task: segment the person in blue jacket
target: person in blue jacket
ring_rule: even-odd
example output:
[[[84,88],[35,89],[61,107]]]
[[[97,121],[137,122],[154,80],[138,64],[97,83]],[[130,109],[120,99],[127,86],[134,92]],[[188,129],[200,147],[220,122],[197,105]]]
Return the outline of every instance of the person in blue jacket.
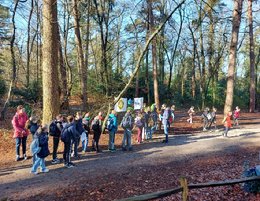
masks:
[[[67,120],[68,122],[63,129],[61,135],[61,139],[64,143],[64,154],[63,152],[64,165],[65,167],[70,168],[75,166],[75,164],[71,162],[71,155],[70,157],[71,149],[71,143],[77,139],[78,139],[79,133],[76,128],[76,125],[74,121],[74,117],[70,115],[70,116],[67,117]]]
[[[109,151],[113,152],[116,151],[115,146],[115,133],[116,133],[118,128],[117,121],[116,111],[112,109],[111,114],[109,114],[107,126],[109,133],[109,142],[108,147]]]
[[[34,161],[31,171],[32,174],[38,174],[37,170],[40,165],[41,168],[41,172],[45,173],[49,172],[49,170],[45,165],[45,159],[49,154],[50,153],[48,147],[48,134],[47,129],[48,131],[48,126],[46,125],[41,125],[36,132],[34,137],[37,142],[37,146],[39,147],[34,147],[33,152],[33,157]]]

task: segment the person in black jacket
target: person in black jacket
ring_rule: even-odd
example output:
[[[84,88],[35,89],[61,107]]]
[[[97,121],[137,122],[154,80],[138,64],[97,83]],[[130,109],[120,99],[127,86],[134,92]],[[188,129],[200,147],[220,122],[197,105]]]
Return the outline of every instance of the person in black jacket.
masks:
[[[61,114],[60,114],[56,116],[56,118],[53,123],[54,123],[54,125],[56,129],[54,129],[53,133],[50,133],[50,134],[53,138],[53,151],[52,155],[53,159],[52,159],[51,163],[54,164],[60,163],[60,161],[57,157],[57,152],[59,144],[61,132],[63,128],[62,122],[63,118]]]
[[[38,174],[37,170],[40,165],[41,168],[41,172],[45,173],[49,172],[49,170],[45,165],[45,159],[49,154],[50,153],[48,147],[48,134],[47,129],[48,131],[48,126],[46,125],[41,125],[36,132],[34,137],[37,141],[38,138],[39,152],[35,154],[34,158],[34,162],[31,171],[32,174]]]
[[[65,167],[70,168],[75,166],[71,161],[70,152],[71,154],[71,142],[76,140],[79,135],[79,133],[76,128],[76,125],[74,121],[74,117],[70,115],[70,116],[67,117],[67,120],[68,122],[63,129],[61,135],[61,139],[64,143],[64,151],[63,155],[64,163]]]
[[[80,140],[80,136],[85,132],[85,130],[83,126],[82,120],[82,116],[80,112],[77,112],[76,115],[75,120],[75,124],[77,132],[77,135],[75,136],[75,140],[72,141],[72,145],[74,146],[73,149],[73,151],[71,155],[72,157],[79,158],[78,152],[78,148]]]

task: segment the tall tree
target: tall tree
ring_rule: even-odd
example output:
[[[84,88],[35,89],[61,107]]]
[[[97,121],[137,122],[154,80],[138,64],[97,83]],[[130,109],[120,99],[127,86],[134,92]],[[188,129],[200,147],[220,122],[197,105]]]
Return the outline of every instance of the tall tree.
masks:
[[[74,21],[75,39],[77,48],[78,62],[79,76],[80,78],[81,92],[83,104],[82,105],[82,110],[86,110],[87,104],[87,95],[86,74],[87,76],[86,68],[84,62],[84,58],[82,42],[81,34],[80,30],[80,26],[79,22],[80,20],[78,8],[78,0],[73,0],[73,7]]]
[[[230,111],[232,110],[233,102],[234,90],[234,86],[235,70],[236,66],[237,48],[239,32],[239,31],[241,20],[243,1],[244,0],[235,0],[234,3],[233,15],[232,26],[232,30],[230,47],[229,56],[229,62],[228,69],[227,82],[226,97],[224,109],[224,114],[226,114]]]
[[[155,37],[152,42],[152,59],[153,71],[153,75],[154,93],[154,98],[157,109],[158,108],[160,107],[159,92],[158,75],[157,58],[157,46],[156,37]],[[154,15],[153,13],[152,0],[148,0],[147,3],[149,15],[149,20],[151,28],[151,33],[153,33],[155,29]]]
[[[44,0],[43,3],[43,62],[42,70],[43,92],[43,123],[48,123],[59,113],[59,109],[60,105],[59,98],[58,88],[59,84],[58,75],[58,62],[57,57],[58,59],[57,32],[57,0]]]
[[[248,13],[249,31],[249,39],[250,43],[249,46],[250,50],[249,54],[250,58],[250,99],[249,112],[254,112],[255,110],[255,99],[256,89],[255,78],[256,80],[255,71],[255,63],[254,42],[253,25],[252,7],[252,0],[248,0]]]

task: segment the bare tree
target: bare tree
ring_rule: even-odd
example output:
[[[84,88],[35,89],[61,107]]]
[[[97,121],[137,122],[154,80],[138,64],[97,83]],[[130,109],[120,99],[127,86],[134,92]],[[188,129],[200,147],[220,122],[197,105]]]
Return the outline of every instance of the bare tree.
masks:
[[[79,75],[81,88],[82,102],[83,100],[82,110],[86,110],[87,104],[87,98],[86,75],[86,70],[84,62],[84,56],[83,51],[82,40],[81,36],[79,20],[80,20],[78,8],[78,0],[73,0],[73,6],[74,22],[75,38],[77,49],[78,59],[78,63]]]

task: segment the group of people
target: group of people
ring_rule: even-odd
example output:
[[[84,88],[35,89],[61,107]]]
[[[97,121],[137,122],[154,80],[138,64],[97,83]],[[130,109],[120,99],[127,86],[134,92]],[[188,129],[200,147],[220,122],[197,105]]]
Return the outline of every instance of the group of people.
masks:
[[[78,111],[75,116],[70,115],[65,118],[60,113],[49,125],[45,124],[41,124],[40,118],[33,114],[29,119],[22,105],[17,106],[17,111],[12,120],[14,131],[14,138],[16,142],[16,161],[27,159],[26,150],[27,137],[31,132],[33,141],[30,146],[30,149],[33,156],[33,165],[31,171],[34,174],[38,174],[38,168],[41,167],[41,172],[49,172],[45,165],[45,159],[50,153],[48,143],[49,136],[53,137],[52,164],[56,164],[61,162],[57,155],[57,151],[61,140],[64,145],[63,158],[64,166],[68,168],[74,167],[76,165],[71,161],[71,157],[79,158],[78,148],[81,141],[82,147],[82,154],[88,151],[89,137],[90,132],[93,132],[92,146],[90,151],[101,152],[99,145],[99,142],[102,131],[102,126],[104,123],[109,135],[108,150],[111,152],[115,152],[115,135],[119,126],[123,128],[124,132],[122,143],[122,151],[132,151],[132,133],[133,129],[137,128],[137,143],[141,143],[145,140],[151,139],[154,132],[163,126],[165,137],[162,143],[168,143],[168,139],[169,129],[173,122],[175,117],[174,113],[175,107],[173,104],[170,108],[165,104],[163,104],[159,113],[154,103],[151,107],[146,107],[146,109],[138,111],[135,115],[132,109],[128,109],[122,119],[121,123],[119,125],[116,110],[112,110],[107,119],[105,120],[102,112],[99,112],[97,116],[91,119],[89,111],[83,115]],[[211,126],[212,122],[216,126],[216,108],[213,107],[211,113],[207,107],[202,114],[202,118],[204,119],[203,130],[207,130]],[[223,121],[225,124],[225,130],[223,135],[226,136],[229,128],[231,127],[231,119],[232,113],[231,111]],[[194,107],[191,107],[188,112],[189,116],[188,122],[192,124],[192,119],[195,113]],[[238,126],[238,121],[240,109],[237,107],[234,113],[234,120]],[[20,154],[20,147],[22,144],[22,154]]]
[[[216,131],[217,128],[216,117],[216,115],[217,109],[214,107],[213,106],[211,112],[210,109],[207,107],[206,107],[203,112],[201,116],[203,120],[203,131],[206,131],[210,129],[213,124]],[[223,134],[221,134],[225,137],[227,137],[227,134],[229,130],[232,126],[232,117],[233,119],[233,126],[239,126],[238,120],[240,116],[240,109],[237,105],[235,109],[233,112],[231,111],[230,110],[224,118],[222,122],[223,123],[225,128]],[[188,111],[189,119],[188,117],[187,122],[192,124],[193,122],[193,117],[195,114],[194,105],[193,107],[192,105]]]

